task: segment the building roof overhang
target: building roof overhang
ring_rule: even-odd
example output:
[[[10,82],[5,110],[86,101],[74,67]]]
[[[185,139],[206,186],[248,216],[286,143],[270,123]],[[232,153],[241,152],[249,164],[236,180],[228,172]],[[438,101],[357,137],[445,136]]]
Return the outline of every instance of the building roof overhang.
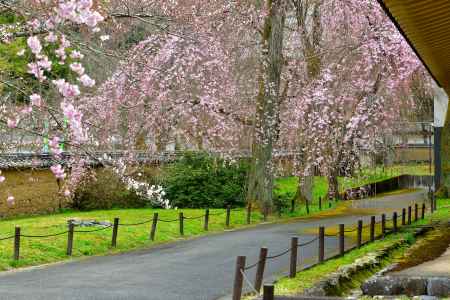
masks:
[[[410,45],[436,82],[440,86],[450,95],[450,0],[377,0],[397,27],[400,32],[406,39]]]

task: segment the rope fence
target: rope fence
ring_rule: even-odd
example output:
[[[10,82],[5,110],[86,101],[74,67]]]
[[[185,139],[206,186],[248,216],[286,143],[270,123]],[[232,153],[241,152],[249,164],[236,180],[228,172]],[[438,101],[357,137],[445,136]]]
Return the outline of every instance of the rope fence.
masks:
[[[207,208],[204,214],[197,216],[184,216],[183,212],[179,213],[178,218],[170,219],[159,218],[158,213],[154,213],[153,217],[139,222],[131,223],[120,222],[119,218],[115,218],[113,224],[108,225],[104,225],[100,228],[83,230],[84,229],[76,229],[76,225],[70,222],[68,225],[68,229],[60,232],[48,234],[25,234],[21,232],[21,228],[18,226],[15,227],[15,234],[1,238],[0,241],[9,240],[14,239],[13,252],[13,259],[18,260],[22,257],[20,256],[21,244],[21,239],[43,239],[67,235],[67,247],[66,252],[68,256],[71,256],[73,251],[74,234],[85,234],[94,233],[107,230],[112,229],[111,243],[110,245],[112,248],[117,247],[117,242],[119,231],[119,227],[133,227],[147,224],[151,224],[150,232],[148,237],[151,241],[155,241],[157,231],[174,236],[178,235],[183,236],[184,234],[185,221],[196,221],[203,220],[203,227],[204,231],[209,231],[209,226],[210,216],[219,217],[224,215],[224,225],[225,229],[230,228],[232,221],[232,212],[243,212],[246,216],[247,224],[250,224],[252,219],[252,212],[251,207],[242,209],[240,208],[232,208],[229,206],[223,211],[211,213]],[[177,223],[179,227],[179,232],[174,232],[172,228],[165,228],[157,225],[159,222],[166,223]]]
[[[237,256],[236,269],[233,287],[232,300],[240,300],[243,293],[243,283],[245,283],[253,293],[259,295],[263,285],[264,273],[265,268],[268,261],[284,256],[290,253],[289,266],[289,277],[292,278],[296,277],[298,262],[298,249],[302,248],[317,242],[318,246],[318,261],[311,266],[322,263],[327,260],[342,256],[348,251],[358,248],[377,239],[382,239],[388,234],[395,233],[400,230],[421,228],[426,227],[435,226],[437,222],[429,224],[412,224],[412,214],[414,214],[414,222],[419,222],[419,211],[421,212],[420,219],[424,220],[427,209],[432,215],[435,210],[437,204],[433,198],[428,210],[424,201],[420,207],[416,202],[413,209],[412,205],[403,209],[401,215],[394,211],[391,217],[387,218],[386,214],[382,214],[380,220],[376,222],[376,216],[371,216],[369,224],[363,225],[363,220],[359,220],[356,227],[352,229],[345,229],[345,224],[339,224],[339,229],[337,234],[325,234],[325,227],[321,226],[318,231],[318,235],[309,241],[302,243],[298,243],[298,237],[291,237],[291,247],[277,254],[271,256],[267,256],[268,248],[261,248],[259,258],[255,263],[245,266],[246,256]],[[337,251],[333,249],[326,252],[325,243],[326,237],[337,237]],[[345,235],[349,233],[356,233],[356,244],[349,246],[345,244]],[[248,278],[246,272],[257,267],[254,283]],[[363,242],[363,231],[369,227],[369,240]],[[398,219],[406,217],[410,223],[399,225]],[[381,231],[378,236],[376,231],[377,225],[381,225]],[[393,227],[386,227],[387,222],[391,222]],[[325,260],[325,254],[329,256]]]

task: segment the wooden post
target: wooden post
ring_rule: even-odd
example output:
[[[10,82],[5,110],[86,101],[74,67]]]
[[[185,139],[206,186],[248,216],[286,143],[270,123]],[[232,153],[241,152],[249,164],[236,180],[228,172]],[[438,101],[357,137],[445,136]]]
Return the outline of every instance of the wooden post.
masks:
[[[292,214],[295,210],[295,200],[294,197],[291,201],[291,206],[290,211]]]
[[[341,256],[344,255],[345,249],[345,225],[343,224],[339,224],[339,253]]]
[[[290,268],[289,277],[291,278],[295,278],[296,276],[297,270],[297,266],[298,246],[298,237],[292,237],[291,240],[291,247],[290,264]]]
[[[322,225],[320,228],[319,226],[319,263],[323,262],[325,257],[325,229]]]
[[[209,209],[207,209],[205,210],[204,223],[204,230],[207,231],[208,231],[209,223]]]
[[[408,216],[407,223],[409,225],[411,225],[412,219],[412,214],[411,216],[412,212],[412,207],[410,206],[408,206],[408,213],[407,218]]]
[[[150,235],[150,240],[153,241],[155,240],[156,229],[157,227],[158,217],[158,213],[154,213],[153,219],[152,222],[151,230]]]
[[[422,205],[421,215],[421,219],[424,219],[425,217],[426,206],[424,202]]]
[[[393,231],[395,234],[398,230],[397,223],[397,212],[394,212],[393,215]]]
[[[406,220],[405,222],[406,218],[406,210],[404,207],[402,210],[402,224],[401,224],[402,226],[406,225]]]
[[[431,193],[429,193],[430,210],[431,213],[433,213],[435,208],[434,205],[434,203],[435,205],[434,200]]]
[[[67,249],[66,254],[69,256],[73,255],[72,254],[73,245],[74,229],[74,224],[73,222],[69,222],[68,227],[68,232]]]
[[[319,210],[322,210],[322,199],[323,198],[319,197]]]
[[[418,220],[418,205],[419,204],[415,203],[414,210],[414,221],[417,222]]]
[[[307,198],[305,202],[306,206],[306,211],[309,216],[310,211],[309,206],[309,201]]]
[[[252,210],[251,206],[251,203],[249,203],[247,207],[247,224],[250,224],[251,222],[251,208]]]
[[[14,250],[13,259],[15,260],[19,260],[20,254],[20,242],[21,230],[19,226],[16,226],[15,228],[14,245]]]
[[[240,272],[243,272],[245,267],[246,257],[244,256],[238,256],[237,258],[236,265],[234,281],[232,299],[235,300],[239,300],[241,299],[243,284],[243,274]]]
[[[363,222],[362,220],[358,220],[357,231],[357,246],[359,249],[362,245],[362,234],[363,226]]]
[[[263,248],[260,249],[259,259],[256,272],[255,279],[255,284],[254,286],[257,291],[260,292],[263,280],[264,273],[268,249],[263,247]]]
[[[370,242],[373,242],[375,239],[375,216],[371,216],[370,227]]]
[[[119,223],[119,218],[115,217],[117,218],[114,218],[114,222],[113,226],[112,237],[111,245],[112,247],[116,247],[117,243],[117,238]]]
[[[381,231],[381,236],[384,237],[386,232],[386,215],[384,214],[382,214]]]
[[[179,215],[179,232],[182,237],[184,234],[184,217],[183,212],[180,212]]]
[[[228,204],[226,211],[226,226],[227,228],[230,227],[230,220],[231,212],[231,208]]]
[[[263,300],[274,300],[274,285],[264,285],[263,292]]]

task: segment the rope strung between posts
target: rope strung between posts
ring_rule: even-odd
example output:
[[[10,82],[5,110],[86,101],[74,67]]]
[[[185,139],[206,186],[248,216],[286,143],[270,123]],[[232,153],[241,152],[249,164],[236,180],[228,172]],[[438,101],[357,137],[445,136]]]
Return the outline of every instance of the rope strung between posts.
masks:
[[[340,234],[324,234],[325,237],[336,237]]]
[[[314,242],[320,239],[318,238],[320,237],[317,237],[307,242],[298,244],[297,247],[303,247],[313,243]]]
[[[261,261],[260,259],[259,261],[258,261],[255,263],[246,267],[244,267],[244,270],[249,270],[253,268],[258,265]]]
[[[290,252],[291,250],[291,248],[288,248],[288,249],[276,255],[271,256],[267,256],[266,260],[267,259],[275,259],[280,257]]]
[[[12,235],[7,237],[1,238],[0,237],[0,241],[1,241],[14,238],[15,236],[16,235]]]
[[[202,216],[192,217],[184,217],[183,215],[183,218],[189,220],[193,220],[203,218],[207,215],[200,215]]]
[[[208,215],[212,216],[216,216],[225,214],[225,212],[220,212],[218,213],[211,213]]]
[[[153,219],[149,219],[149,220],[137,223],[119,223],[120,226],[136,226],[146,224],[152,222],[153,222],[154,219],[152,218]]]
[[[276,255],[266,257],[266,260],[270,259],[274,259],[282,256],[286,254],[292,250],[292,248],[290,248]],[[297,247],[303,247],[313,243],[314,242],[320,239],[317,237],[307,242],[298,244]],[[244,270],[248,270],[253,268],[259,264],[262,260],[258,260],[258,261],[244,268]]]
[[[178,217],[177,219],[171,220],[158,219],[158,221],[163,222],[170,223],[171,222],[175,222],[179,221]]]
[[[349,230],[350,229],[344,230],[344,232],[349,233],[357,231],[357,228],[356,228]]]
[[[54,234],[42,235],[28,235],[20,234],[21,237],[30,238],[44,238],[57,236],[65,234],[69,233],[67,232],[69,231],[66,231],[58,233]]]

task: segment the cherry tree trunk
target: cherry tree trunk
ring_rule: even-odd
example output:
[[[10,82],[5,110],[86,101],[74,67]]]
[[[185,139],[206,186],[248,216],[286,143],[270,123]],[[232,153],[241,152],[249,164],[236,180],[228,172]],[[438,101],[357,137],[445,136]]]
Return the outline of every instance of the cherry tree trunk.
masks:
[[[338,200],[339,198],[339,193],[338,176],[338,172],[334,170],[327,176],[328,184],[328,198],[331,199]]]
[[[262,36],[262,56],[260,64],[259,91],[256,103],[257,107],[256,111],[253,143],[252,148],[252,164],[248,178],[247,201],[257,204],[263,212],[268,212],[272,205],[273,178],[273,160],[272,162],[273,147],[277,140],[279,132],[280,86],[283,61],[282,49],[283,45],[283,34],[285,18],[285,14],[283,0],[273,1],[269,0],[268,5],[272,4],[270,7],[270,12],[266,19]]]
[[[304,177],[299,177],[299,181],[298,183],[296,195],[294,200],[298,202],[299,203],[306,204],[307,200],[309,202],[307,203],[312,203],[313,193],[312,194],[313,188],[313,182],[314,176],[308,176]]]

